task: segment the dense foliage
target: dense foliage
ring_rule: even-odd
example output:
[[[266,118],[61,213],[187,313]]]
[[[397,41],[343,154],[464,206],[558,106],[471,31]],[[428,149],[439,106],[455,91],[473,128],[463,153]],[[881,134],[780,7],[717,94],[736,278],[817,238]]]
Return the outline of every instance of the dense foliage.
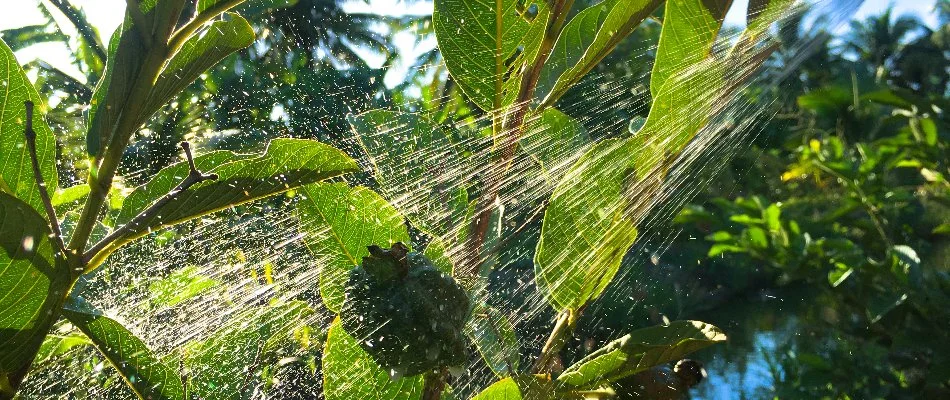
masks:
[[[758,350],[750,337],[788,323],[795,333],[766,355],[771,380],[757,398],[941,398],[950,392],[950,173],[948,161],[950,1],[937,1],[938,28],[889,12],[853,23],[840,39],[807,24],[808,8],[792,0],[751,1],[743,31],[722,27],[731,0],[497,1],[435,0],[433,15],[400,17],[346,12],[335,0],[133,0],[122,25],[108,42],[65,0],[39,5],[50,23],[3,31],[0,51],[6,76],[0,142],[0,217],[0,397],[262,398],[682,398],[706,373],[688,355],[708,361],[741,359]],[[41,42],[67,42],[82,80],[39,60],[20,66],[13,51]],[[393,39],[399,31],[438,41],[438,48],[420,55],[403,82],[386,86],[386,73],[402,58]],[[736,305],[777,296],[790,304],[765,313]],[[51,13],[66,15],[79,37],[63,34]],[[367,50],[385,58],[379,69],[364,60]],[[134,268],[152,254],[172,259]]]

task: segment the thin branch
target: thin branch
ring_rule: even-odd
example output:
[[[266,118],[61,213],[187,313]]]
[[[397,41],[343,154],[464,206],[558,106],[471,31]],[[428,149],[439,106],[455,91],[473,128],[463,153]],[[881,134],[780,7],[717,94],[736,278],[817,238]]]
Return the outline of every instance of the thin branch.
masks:
[[[159,213],[163,207],[173,200],[183,192],[198,183],[209,180],[214,180],[218,179],[218,175],[213,173],[207,174],[200,172],[195,165],[189,142],[181,142],[180,144],[184,152],[189,168],[189,174],[172,190],[166,194],[125,224],[91,247],[86,253],[83,259],[85,264],[97,257],[99,253],[110,246],[129,232],[138,227],[146,221],[151,219]]]
[[[107,58],[107,54],[100,39],[81,12],[66,0],[49,0],[49,2],[62,12],[74,26],[88,46],[93,50],[93,52],[101,62],[105,62]]]
[[[469,235],[468,244],[472,259],[461,263],[457,269],[457,276],[476,276],[478,273],[481,255],[493,211],[506,173],[516,153],[518,141],[522,132],[524,120],[529,110],[530,100],[533,96],[543,67],[552,50],[557,38],[562,30],[568,13],[575,0],[556,0],[552,7],[538,54],[531,65],[527,65],[523,73],[518,94],[511,117],[501,121],[501,114],[493,116],[493,136],[500,149],[493,162],[499,167],[499,177],[490,172],[486,175],[485,190],[476,202],[476,215],[470,228],[473,233]],[[501,90],[497,88],[496,97]]]
[[[579,312],[573,313],[569,310],[563,310],[560,314],[550,335],[542,349],[541,353],[532,367],[532,372],[538,374],[548,373],[552,359],[560,352],[571,337],[573,333],[576,322],[576,318]]]
[[[40,168],[36,148],[36,134],[33,128],[33,117],[34,105],[32,101],[26,100],[24,104],[26,112],[25,133],[24,133],[31,160],[34,177],[38,187],[41,199],[44,205],[51,229],[54,236],[53,239],[58,251],[61,251],[64,258],[68,255],[62,238],[62,232],[43,177]]]

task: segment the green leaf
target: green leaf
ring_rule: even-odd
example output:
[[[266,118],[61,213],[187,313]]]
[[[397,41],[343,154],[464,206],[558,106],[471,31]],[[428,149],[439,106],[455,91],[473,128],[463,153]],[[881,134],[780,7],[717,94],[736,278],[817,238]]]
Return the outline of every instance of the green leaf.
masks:
[[[707,57],[711,50],[732,0],[674,0],[666,3],[662,28],[651,77],[650,90],[655,99],[669,79],[682,73]]]
[[[221,284],[219,281],[200,274],[199,268],[192,265],[180,269],[175,271],[166,278],[149,283],[148,290],[150,295],[149,300],[154,304],[161,306],[174,306],[190,299],[196,297]]]
[[[373,168],[375,177],[380,184],[380,193],[409,218],[414,225],[432,234],[444,238],[448,247],[455,243],[447,235],[458,227],[464,217],[467,200],[462,179],[444,179],[439,177],[465,176],[467,171],[458,168],[466,168],[471,160],[463,160],[462,155],[463,150],[452,141],[450,130],[442,127],[419,115],[382,110],[375,110],[357,115],[350,115],[348,119],[368,156]]]
[[[633,142],[631,153],[635,159],[636,179],[643,181],[664,178],[673,162],[686,146],[707,123],[711,117],[717,104],[728,102],[725,77],[727,62],[722,60],[708,59],[693,65],[668,81],[663,89],[656,93],[647,120],[641,130],[627,140]],[[748,64],[740,64],[733,69],[744,70],[748,68]],[[640,196],[648,196],[652,193],[640,192]],[[668,16],[667,21],[674,17]]]
[[[733,237],[729,232],[725,231],[718,231],[704,237],[708,241],[721,242],[725,242],[732,241]]]
[[[297,4],[300,0],[248,0],[239,9],[240,14],[245,16],[252,17],[266,12],[269,10],[273,10],[291,7]],[[219,0],[211,0],[214,1],[221,1]]]
[[[765,232],[762,228],[756,227],[749,227],[745,232],[750,244],[754,247],[762,249],[767,249],[769,246],[769,242]]]
[[[520,362],[520,348],[513,325],[509,320],[500,310],[485,304],[477,304],[472,312],[472,316],[466,324],[465,333],[470,338],[489,367],[499,376],[508,376],[510,371],[518,371]]]
[[[57,357],[65,354],[75,348],[94,345],[85,335],[77,332],[66,335],[57,335],[51,334],[46,337],[37,353],[36,357],[33,362],[34,365],[40,365]]]
[[[552,104],[591,70],[643,21],[647,17],[657,8],[662,0],[607,0],[592,6],[580,12],[567,23],[558,38],[547,61],[541,71],[536,90],[537,95],[543,104]]]
[[[17,373],[30,364],[48,332],[58,317],[70,282],[70,273],[66,262],[55,254],[47,221],[24,202],[0,191],[0,282],[0,381],[6,380],[6,375]]]
[[[360,347],[358,342],[343,329],[338,316],[329,327],[322,362],[324,381],[324,393],[327,400],[374,399],[401,400],[417,399],[421,396],[423,385],[423,375],[391,379],[388,373],[376,364],[371,357]]]
[[[688,354],[709,346],[726,340],[726,335],[715,326],[698,321],[676,321],[664,326],[655,326],[637,330],[608,344],[569,367],[556,379],[560,382],[576,387],[607,381],[614,381],[665,363],[681,359]]]
[[[632,170],[630,141],[606,140],[595,145],[574,164],[555,189],[544,215],[541,233],[534,260],[537,285],[557,310],[578,309],[591,300],[597,298],[613,278],[619,268],[622,258],[637,236],[637,229],[628,212],[629,206],[626,194],[626,181]]]
[[[51,30],[49,24],[41,24],[39,25],[29,25],[0,31],[0,38],[3,42],[8,43],[12,46],[12,50],[15,51],[37,44],[52,42],[60,42],[67,43],[69,38],[57,29]]]
[[[117,369],[129,387],[142,399],[184,399],[185,393],[181,378],[168,366],[162,363],[140,339],[115,320],[102,315],[68,310],[63,310],[64,316],[87,336],[104,357]]]
[[[30,205],[41,215],[46,215],[33,173],[31,159],[25,140],[25,127],[26,113],[24,102],[30,99],[36,106],[33,118],[33,126],[36,136],[37,159],[48,190],[54,191],[58,183],[57,171],[55,166],[56,158],[55,139],[44,118],[45,103],[36,91],[21,68],[9,47],[4,43],[0,43],[0,76],[6,77],[0,82],[0,91],[3,101],[0,105],[0,168],[0,192],[7,193]]]
[[[783,14],[788,13],[794,4],[794,0],[749,0],[747,8],[747,25],[743,35],[754,39],[767,32],[771,24],[778,20]]]
[[[554,384],[549,380],[535,376],[518,375],[518,376],[505,378],[494,383],[472,398],[473,400],[553,400],[555,396]]]
[[[57,190],[51,194],[51,202],[53,206],[58,208],[71,203],[77,202],[87,196],[90,191],[89,185],[85,184],[82,184],[71,187]]]
[[[304,198],[300,200],[297,207],[302,231],[307,232],[306,243],[311,252],[320,259],[320,293],[327,308],[338,313],[344,301],[344,289],[351,269],[362,263],[362,257],[370,255],[366,247],[373,244],[387,249],[395,242],[409,243],[410,239],[402,215],[375,192],[363,187],[350,187],[344,183],[306,185],[302,190]]]
[[[847,265],[840,263],[836,263],[835,268],[828,272],[828,278],[829,284],[833,287],[837,287],[847,280],[853,273],[855,269],[848,267]]]
[[[242,399],[249,398],[255,386],[260,384],[256,378],[261,376],[261,371],[277,360],[269,361],[283,342],[293,340],[294,331],[314,321],[316,316],[313,310],[302,302],[292,302],[279,305],[249,309],[229,318],[224,326],[203,341],[186,345],[182,357],[190,397],[205,399]]]
[[[725,253],[742,253],[746,252],[746,249],[741,247],[730,244],[717,243],[711,246],[707,253],[707,257],[714,257],[719,256]]]
[[[554,108],[547,108],[537,117],[529,120],[526,128],[520,139],[520,146],[528,154],[542,167],[547,180],[553,184],[557,181],[563,172],[569,168],[580,154],[580,150],[590,143],[590,139],[584,127],[576,120]]]
[[[477,1],[461,0],[435,0],[432,18],[439,48],[449,72],[465,94],[481,109],[487,111],[497,111],[515,101],[520,87],[522,66],[533,62],[539,50],[549,12],[544,1],[529,1],[527,6],[535,5],[539,12],[530,22],[517,11],[518,0]]]
[[[603,141],[594,146],[567,171],[555,190],[545,214],[535,258],[535,270],[539,286],[557,309],[577,309],[598,296],[615,275],[623,256],[636,238],[636,218],[646,210],[672,163],[685,146],[707,122],[715,104],[725,95],[725,60],[706,59],[721,22],[720,13],[710,14],[708,6],[724,13],[728,4],[715,5],[710,1],[691,0],[668,3],[653,79],[654,102],[644,126],[631,138]],[[669,81],[660,75],[676,71],[676,76]],[[678,34],[699,36],[674,37]],[[688,48],[666,49],[683,45]],[[712,19],[710,25],[701,22]],[[700,11],[701,17],[691,14]]]
[[[437,238],[433,238],[426,246],[422,254],[431,261],[436,268],[450,276],[452,276],[454,269],[454,263],[448,255],[445,246],[441,240]]]
[[[175,197],[155,216],[142,221],[126,233],[110,251],[124,243],[165,226],[169,226],[227,208],[283,192],[300,186],[358,170],[356,163],[339,150],[315,141],[298,139],[275,139],[269,145],[265,153],[256,157],[239,156],[228,152],[215,152],[196,158],[196,166],[205,173],[216,173],[220,178],[197,184]],[[183,162],[164,168],[148,183],[134,190],[125,200],[117,219],[117,225],[125,224],[174,187],[187,175],[187,165]]]
[[[230,54],[251,45],[255,38],[253,29],[246,20],[236,13],[225,13],[225,19],[215,21],[207,25],[186,40],[179,51],[169,60],[156,81],[144,108],[149,115],[173,98],[208,69]]]
[[[90,156],[99,156],[113,134],[116,123],[128,104],[128,100],[133,88],[139,80],[139,75],[147,57],[148,49],[138,30],[148,31],[147,27],[134,27],[127,10],[124,22],[118,27],[110,40],[106,65],[103,75],[97,85],[90,103],[88,119],[87,151]],[[174,1],[163,1],[161,6],[156,7],[157,0],[144,0],[137,3],[148,25],[157,20],[162,20],[160,14],[167,14]],[[177,23],[177,18],[172,22],[168,17],[169,23]],[[168,29],[168,22],[162,27]]]
[[[921,133],[923,134],[924,140],[929,146],[934,146],[937,144],[939,135],[938,130],[936,123],[933,118],[923,118],[919,120],[920,128]]]

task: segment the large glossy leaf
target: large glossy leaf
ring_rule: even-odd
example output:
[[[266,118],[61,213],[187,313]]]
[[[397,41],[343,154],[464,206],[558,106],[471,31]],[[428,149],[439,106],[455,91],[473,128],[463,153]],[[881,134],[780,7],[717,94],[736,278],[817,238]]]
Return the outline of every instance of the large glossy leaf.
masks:
[[[573,163],[580,155],[582,150],[591,142],[584,127],[576,120],[554,108],[547,108],[539,115],[530,119],[525,130],[520,139],[520,146],[528,154],[541,166],[546,180],[552,183],[556,183],[560,177]]]
[[[747,7],[747,25],[744,35],[754,39],[765,33],[771,24],[778,20],[782,15],[786,15],[792,12],[794,0],[750,0]]]
[[[510,372],[519,370],[520,358],[520,348],[513,325],[509,320],[500,310],[485,304],[477,304],[473,310],[472,315],[465,327],[465,333],[471,340],[489,367],[499,376],[507,376]]]
[[[395,242],[409,243],[410,239],[402,215],[382,198],[371,190],[361,187],[352,188],[344,183],[318,184],[305,186],[302,191],[304,197],[298,204],[298,213],[303,231],[307,233],[306,242],[308,247],[320,261],[320,290],[324,303],[330,311],[339,312],[344,300],[344,289],[351,269],[362,263],[362,257],[370,255],[366,247],[373,244],[387,249]]]
[[[732,0],[671,0],[666,3],[663,25],[651,75],[650,91],[655,98],[670,78],[676,76],[708,56],[721,27]]]
[[[556,187],[544,215],[541,234],[534,259],[536,280],[539,287],[556,309],[578,309],[591,300],[599,296],[618,270],[622,258],[637,236],[635,222],[629,214],[626,183],[632,172],[633,143],[619,140],[608,140],[598,143],[578,160]]]
[[[45,213],[33,173],[31,159],[26,145],[24,132],[26,116],[24,102],[30,100],[37,106],[33,118],[33,127],[36,134],[37,157],[42,174],[49,190],[54,191],[58,183],[58,179],[55,164],[55,140],[51,131],[43,118],[44,102],[38,94],[16,60],[13,53],[5,43],[0,42],[0,89],[3,101],[0,105],[0,159],[0,192],[4,192],[16,197],[33,207],[41,216]]]
[[[208,69],[230,54],[251,45],[254,40],[254,31],[246,20],[236,13],[225,13],[225,19],[215,21],[207,25],[187,39],[180,50],[169,60],[156,81],[144,108],[148,114],[160,108]]]
[[[555,394],[555,385],[549,380],[535,376],[520,375],[506,378],[493,383],[471,399],[474,400],[550,400],[558,398]],[[573,397],[565,397],[569,399]]]
[[[688,354],[709,346],[726,340],[726,335],[714,326],[698,321],[674,321],[668,325],[651,327],[637,330],[604,346],[568,368],[556,379],[560,382],[576,387],[580,387],[606,381],[613,381],[665,363],[681,359]]]
[[[722,101],[725,86],[724,73],[725,61],[706,59],[721,24],[721,15],[729,4],[698,0],[668,2],[651,88],[655,99],[646,122],[634,137],[600,142],[579,159],[558,185],[544,216],[541,236],[535,256],[535,266],[539,287],[546,291],[554,307],[575,309],[598,296],[613,278],[627,249],[632,245],[636,237],[636,223],[660,186],[668,168],[685,146],[707,122],[717,101]],[[675,73],[674,79],[657,75]],[[695,40],[677,35],[695,35]]]
[[[7,376],[22,370],[32,361],[44,338],[58,317],[69,283],[69,271],[66,262],[55,255],[47,222],[27,204],[5,193],[0,193],[0,263],[0,380],[6,380]]]
[[[537,96],[545,104],[552,104],[592,69],[607,55],[647,17],[658,7],[662,0],[606,0],[580,12],[566,24],[541,72],[536,89]]]
[[[432,17],[440,51],[450,73],[466,95],[477,105],[485,111],[499,110],[514,101],[517,96],[521,80],[520,70],[523,65],[533,62],[538,53],[549,13],[545,1],[527,2],[537,7],[538,13],[530,22],[517,11],[517,0],[481,1],[459,0],[436,0]]]
[[[714,113],[716,106],[728,101],[726,89],[726,61],[707,59],[693,65],[679,75],[669,80],[666,86],[657,93],[644,126],[633,137],[625,140],[633,142],[635,151],[630,153],[635,159],[636,178],[630,178],[638,182],[660,181],[689,141],[693,139],[707,123]],[[642,195],[647,196],[649,192],[638,190]],[[744,66],[737,66],[736,70],[747,68]]]
[[[256,157],[241,156],[225,152],[215,152],[196,159],[196,165],[205,173],[218,173],[219,179],[196,184],[167,203],[158,214],[141,222],[130,230],[119,240],[118,245],[165,226],[169,226],[223,209],[286,191],[292,188],[358,170],[355,162],[339,150],[315,141],[296,139],[276,139],[270,143],[265,153]],[[183,163],[178,163],[160,171],[153,180],[133,191],[125,200],[116,224],[124,224],[144,210],[181,181],[187,174],[187,166]]]
[[[184,399],[185,392],[181,379],[174,370],[160,361],[151,351],[144,342],[117,321],[103,315],[70,310],[63,310],[64,316],[87,336],[104,357],[115,367],[132,390],[142,399]]]
[[[349,117],[349,121],[370,159],[382,195],[389,200],[409,218],[415,226],[435,235],[444,236],[454,229],[463,220],[467,201],[462,180],[455,177],[466,174],[461,168],[471,165],[461,157],[463,150],[451,138],[451,130],[440,126],[417,114],[404,113],[382,110],[376,110]],[[445,238],[449,247],[453,244],[450,238]]]
[[[261,370],[267,368],[268,364],[277,361],[272,359],[282,342],[293,340],[293,331],[315,321],[316,316],[312,309],[302,302],[292,302],[279,305],[248,309],[228,319],[227,324],[203,341],[191,343],[185,347],[182,358],[189,394],[192,398],[211,399],[243,399],[251,397],[255,386],[259,385],[258,378]]]
[[[123,23],[115,32],[110,41],[106,66],[103,76],[98,83],[91,101],[88,119],[87,151],[90,155],[98,156],[111,137],[119,117],[130,103],[128,101],[134,87],[140,80],[140,73],[148,57],[149,48],[139,31],[155,33],[162,37],[174,27],[178,20],[176,11],[181,5],[179,1],[142,0],[137,3],[148,27],[135,27],[128,12]]]
[[[337,317],[329,328],[322,361],[324,380],[324,393],[327,400],[374,399],[403,400],[418,399],[422,393],[423,379],[421,375],[410,377],[395,377],[391,379],[388,373],[376,364],[371,357],[359,346],[358,342],[343,329],[340,321]]]

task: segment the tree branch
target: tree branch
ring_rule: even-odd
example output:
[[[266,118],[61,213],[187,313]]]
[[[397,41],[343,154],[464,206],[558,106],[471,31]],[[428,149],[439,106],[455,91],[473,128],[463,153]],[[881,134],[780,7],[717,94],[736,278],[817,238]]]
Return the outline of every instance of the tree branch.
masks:
[[[107,54],[100,39],[92,27],[85,18],[82,13],[66,0],[49,0],[49,2],[62,12],[67,17],[77,30],[86,43],[101,62],[106,62]]]
[[[84,264],[88,264],[92,260],[97,258],[98,254],[109,247],[115,242],[127,233],[140,225],[145,221],[149,220],[159,213],[163,207],[183,192],[198,183],[209,180],[214,180],[218,179],[218,175],[213,173],[205,174],[199,171],[195,165],[189,142],[181,142],[180,144],[184,152],[189,168],[189,174],[172,190],[156,201],[151,205],[122,226],[94,245],[88,250],[83,258]]]
[[[457,276],[474,276],[478,274],[482,250],[495,206],[507,169],[514,158],[523,128],[525,117],[529,110],[531,99],[534,95],[541,71],[552,50],[557,38],[560,34],[574,0],[555,0],[547,23],[538,54],[531,64],[525,66],[513,112],[504,121],[498,122],[499,116],[493,117],[493,134],[499,149],[494,161],[501,176],[494,176],[495,171],[489,170],[486,176],[485,191],[476,201],[476,215],[470,228],[472,232],[468,240],[470,259],[459,265]]]
[[[24,133],[30,156],[33,172],[52,232],[54,236],[53,239],[58,251],[62,253],[63,257],[67,256],[66,249],[62,237],[61,228],[49,195],[48,190],[40,169],[36,148],[36,134],[33,128],[34,103],[28,100],[23,103],[26,111],[25,131]]]

